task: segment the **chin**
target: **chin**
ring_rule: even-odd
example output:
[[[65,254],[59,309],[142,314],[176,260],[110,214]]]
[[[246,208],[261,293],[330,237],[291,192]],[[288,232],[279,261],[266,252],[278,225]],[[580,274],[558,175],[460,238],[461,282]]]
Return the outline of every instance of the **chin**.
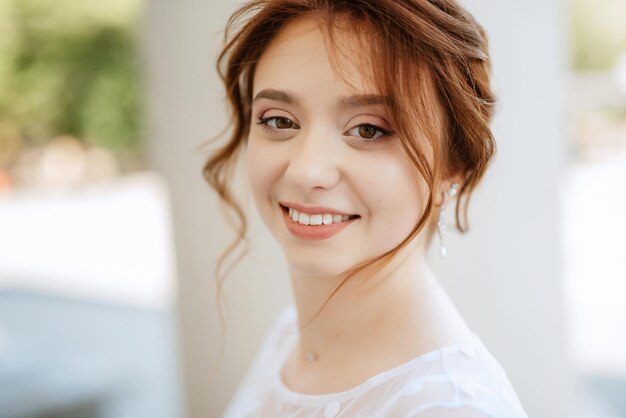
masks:
[[[330,260],[326,257],[322,257],[313,259],[307,256],[304,252],[296,250],[294,254],[289,254],[289,252],[285,252],[285,256],[289,265],[290,270],[299,275],[319,277],[334,277],[348,272],[355,263],[350,263],[345,259]]]

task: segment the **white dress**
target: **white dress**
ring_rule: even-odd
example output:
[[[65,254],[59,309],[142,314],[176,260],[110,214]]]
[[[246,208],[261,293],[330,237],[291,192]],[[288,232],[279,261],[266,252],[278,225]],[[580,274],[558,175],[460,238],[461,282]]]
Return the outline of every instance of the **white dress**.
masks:
[[[242,418],[246,417],[265,418],[320,418],[351,417],[374,418],[390,417],[407,418],[528,418],[519,401],[517,396],[501,366],[483,344],[479,337],[475,335],[468,341],[456,344],[423,354],[405,363],[372,377],[355,387],[344,392],[316,395],[297,393],[291,390],[283,383],[280,373],[286,359],[297,339],[297,313],[294,305],[290,305],[282,311],[233,397],[222,418]]]

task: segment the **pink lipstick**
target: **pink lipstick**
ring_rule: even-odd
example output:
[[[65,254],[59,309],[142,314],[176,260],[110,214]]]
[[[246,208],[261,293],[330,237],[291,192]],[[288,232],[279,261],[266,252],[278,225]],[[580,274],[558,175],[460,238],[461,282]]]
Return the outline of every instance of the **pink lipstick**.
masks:
[[[294,221],[289,215],[289,209],[281,205],[281,209],[283,213],[283,218],[286,226],[290,233],[296,237],[305,240],[321,240],[329,238],[339,233],[359,218],[358,217],[337,223],[317,225],[304,225]],[[341,212],[336,214],[342,214]]]

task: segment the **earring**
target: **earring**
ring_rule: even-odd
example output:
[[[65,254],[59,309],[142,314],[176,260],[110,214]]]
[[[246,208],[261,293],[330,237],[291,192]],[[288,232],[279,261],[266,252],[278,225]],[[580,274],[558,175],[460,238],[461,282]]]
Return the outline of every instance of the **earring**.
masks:
[[[447,230],[446,218],[444,213],[445,205],[449,199],[455,196],[458,190],[459,186],[457,183],[452,183],[449,190],[444,193],[444,200],[438,216],[437,228],[440,241],[440,250],[439,252],[442,259],[444,259],[447,255],[447,250],[444,243]]]

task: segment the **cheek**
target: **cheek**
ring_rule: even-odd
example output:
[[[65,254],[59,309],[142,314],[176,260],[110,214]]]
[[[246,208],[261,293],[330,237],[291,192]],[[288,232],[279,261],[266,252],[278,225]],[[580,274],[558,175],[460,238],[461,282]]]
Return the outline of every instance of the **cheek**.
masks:
[[[412,230],[422,215],[426,201],[423,182],[417,171],[408,160],[403,161],[397,157],[382,164],[378,164],[375,172],[368,175],[367,187],[368,205],[371,212],[370,232],[381,244],[390,249],[399,244]]]
[[[245,164],[248,181],[250,189],[259,211],[264,218],[270,205],[269,197],[276,178],[278,169],[276,166],[275,158],[270,158],[271,154],[269,147],[263,145],[251,137],[248,142],[245,157]]]

